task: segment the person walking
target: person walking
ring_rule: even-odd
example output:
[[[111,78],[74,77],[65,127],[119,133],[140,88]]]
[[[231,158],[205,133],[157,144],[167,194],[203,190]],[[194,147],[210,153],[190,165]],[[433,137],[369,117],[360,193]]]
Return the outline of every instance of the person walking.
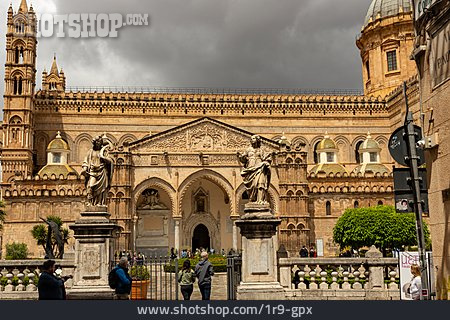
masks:
[[[62,279],[58,278],[54,275],[55,271],[55,260],[48,260],[43,263],[42,272],[39,278],[38,285],[38,292],[39,300],[65,300],[65,292],[64,283]]]
[[[193,292],[193,284],[195,281],[195,274],[193,270],[191,269],[191,265],[190,260],[185,260],[183,264],[182,270],[179,272],[178,277],[178,281],[180,284],[181,290],[184,300],[190,300],[190,298]]]
[[[411,281],[410,290],[411,296],[413,300],[420,300],[420,294],[422,289],[421,278],[421,274],[420,267],[416,264],[412,264],[411,267],[412,280]]]
[[[129,296],[131,292],[132,279],[128,272],[128,260],[124,255],[119,261],[118,265],[114,268],[116,276],[116,285],[115,289],[116,299],[121,300],[129,300]]]
[[[301,248],[299,253],[302,258],[308,257],[308,250],[304,244],[302,248]]]
[[[312,258],[316,257],[316,252],[314,246],[311,246],[309,253],[309,257]]]
[[[208,260],[208,253],[204,251],[201,254],[201,261],[196,265],[195,270],[195,274],[198,279],[198,283],[200,291],[202,295],[202,300],[210,300],[211,290],[211,278],[214,274],[212,264]]]

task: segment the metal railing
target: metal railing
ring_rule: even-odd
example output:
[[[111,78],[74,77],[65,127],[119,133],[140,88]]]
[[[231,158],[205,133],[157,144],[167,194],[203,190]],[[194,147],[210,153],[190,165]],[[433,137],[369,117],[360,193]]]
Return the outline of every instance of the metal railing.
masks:
[[[353,96],[363,96],[363,90],[359,89],[315,89],[287,88],[219,88],[197,87],[159,87],[137,86],[132,87],[124,86],[72,86],[65,89],[66,92],[107,93],[139,93],[162,94],[227,94],[242,95],[319,95],[342,96],[350,95]]]
[[[227,300],[237,300],[237,288],[241,281],[241,275],[242,259],[241,255],[237,254],[231,254],[227,256]]]

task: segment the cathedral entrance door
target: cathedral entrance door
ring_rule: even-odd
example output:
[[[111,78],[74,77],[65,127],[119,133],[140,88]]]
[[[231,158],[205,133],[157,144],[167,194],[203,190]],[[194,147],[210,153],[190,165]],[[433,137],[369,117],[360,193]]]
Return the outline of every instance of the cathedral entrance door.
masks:
[[[194,230],[192,240],[192,249],[194,253],[196,249],[198,249],[202,248],[206,249],[206,248],[210,249],[210,239],[209,232],[206,226],[202,224],[199,224]]]

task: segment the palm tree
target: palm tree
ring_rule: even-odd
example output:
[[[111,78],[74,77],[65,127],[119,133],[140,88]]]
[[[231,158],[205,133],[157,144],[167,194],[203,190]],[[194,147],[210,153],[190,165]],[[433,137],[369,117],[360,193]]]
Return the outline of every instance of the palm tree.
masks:
[[[3,228],[3,223],[5,222],[6,218],[6,216],[5,205],[3,201],[0,201],[0,232]]]

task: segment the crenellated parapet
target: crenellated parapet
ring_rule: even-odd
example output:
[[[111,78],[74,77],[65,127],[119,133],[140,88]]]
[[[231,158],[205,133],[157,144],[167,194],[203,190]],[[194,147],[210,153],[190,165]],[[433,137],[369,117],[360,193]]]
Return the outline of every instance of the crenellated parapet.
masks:
[[[76,113],[149,114],[234,115],[257,114],[265,114],[269,115],[276,114],[297,116],[305,114],[330,115],[374,114],[385,115],[386,111],[385,101],[381,98],[347,95],[338,96],[316,95],[268,95],[262,94],[258,95],[230,94],[194,94],[119,92],[58,92],[40,91],[35,94],[37,112]]]
[[[323,194],[331,195],[334,194],[338,194],[344,197],[349,193],[348,197],[352,197],[355,194],[371,194],[376,193],[380,194],[393,193],[393,177],[392,173],[378,173],[374,174],[371,172],[367,172],[363,174],[360,173],[356,174],[352,172],[352,173],[337,174],[331,173],[327,175],[316,175],[312,173],[308,175],[309,187],[309,191],[311,196]]]
[[[84,184],[84,179],[81,178],[76,174],[69,173],[67,176],[62,174],[58,177],[54,174],[50,175],[45,174],[25,177],[17,176],[13,182],[8,186],[4,188],[3,192],[4,197],[7,202],[22,198],[26,200],[30,197],[80,197],[86,195]]]

